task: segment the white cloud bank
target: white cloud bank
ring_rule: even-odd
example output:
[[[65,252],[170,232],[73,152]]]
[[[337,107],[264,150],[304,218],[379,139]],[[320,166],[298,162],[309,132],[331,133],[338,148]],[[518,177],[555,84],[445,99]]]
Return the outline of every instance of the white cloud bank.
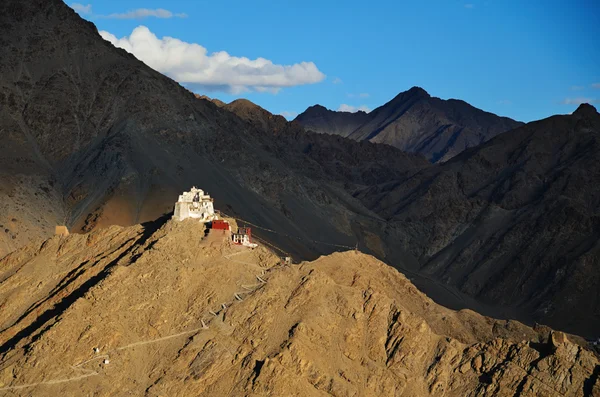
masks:
[[[338,109],[337,111],[344,112],[349,112],[354,113],[360,111],[362,111],[368,113],[372,110],[371,109],[364,105],[358,106],[354,106],[346,104],[341,104]]]
[[[72,3],[71,8],[81,15],[86,15],[98,18],[117,19],[142,19],[152,17],[166,19],[177,17],[178,18],[186,18],[188,14],[182,13],[174,13],[168,10],[160,8],[156,9],[152,9],[142,8],[128,11],[124,13],[114,13],[107,15],[93,14],[91,4],[84,5],[80,3]]]
[[[141,19],[149,17],[154,17],[163,19],[174,18],[172,17],[182,18],[186,18],[188,14],[182,13],[174,13],[168,10],[164,9],[150,9],[142,8],[133,10],[123,13],[115,13],[103,16],[98,16],[103,18],[120,19]]]
[[[223,51],[208,54],[207,48],[195,43],[188,43],[175,38],[166,36],[160,39],[144,26],[137,26],[129,37],[118,38],[109,32],[103,31],[99,32],[102,37],[117,47],[123,48],[154,69],[169,76],[179,82],[188,86],[195,86],[214,91],[226,91],[236,94],[248,91],[268,92],[277,93],[281,88],[320,82],[326,77],[313,62],[302,62],[291,65],[278,65],[265,58],[250,59],[245,57],[234,57]]]
[[[592,86],[592,88],[600,89],[600,83],[594,83],[590,85]]]

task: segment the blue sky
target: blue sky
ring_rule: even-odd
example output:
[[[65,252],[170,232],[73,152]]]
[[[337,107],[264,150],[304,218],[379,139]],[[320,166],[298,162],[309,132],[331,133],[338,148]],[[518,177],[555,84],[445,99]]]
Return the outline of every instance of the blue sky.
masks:
[[[317,103],[334,110],[373,109],[413,86],[421,86],[435,97],[462,99],[482,109],[523,121],[530,121],[556,114],[570,113],[583,101],[600,105],[600,2],[596,0],[577,1],[537,0],[523,1],[501,0],[353,1],[310,0],[296,1],[257,0],[253,1],[158,0],[96,1],[67,2],[83,17],[95,23],[104,37],[125,48],[156,69],[168,75],[196,92],[228,102],[239,97],[247,98],[274,113],[292,116]]]

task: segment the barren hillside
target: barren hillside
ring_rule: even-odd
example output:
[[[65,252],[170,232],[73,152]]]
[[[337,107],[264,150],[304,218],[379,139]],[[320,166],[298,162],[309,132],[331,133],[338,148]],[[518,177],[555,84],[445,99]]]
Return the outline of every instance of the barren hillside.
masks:
[[[0,336],[0,393],[8,395],[118,395],[175,396],[259,395],[350,396],[593,396],[600,394],[598,358],[563,335],[542,327],[535,330],[514,321],[497,321],[466,310],[457,312],[441,307],[417,290],[403,275],[369,255],[352,252],[339,253],[296,265],[280,265],[279,258],[261,246],[254,250],[228,244],[227,232],[217,231],[204,237],[204,227],[194,220],[161,222],[124,228],[115,226],[86,234],[58,237],[18,250],[0,261],[0,303],[3,313]]]

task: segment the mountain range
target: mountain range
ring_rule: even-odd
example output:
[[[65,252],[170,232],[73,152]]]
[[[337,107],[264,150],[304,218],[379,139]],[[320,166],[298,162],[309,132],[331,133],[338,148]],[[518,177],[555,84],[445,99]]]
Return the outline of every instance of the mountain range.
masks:
[[[470,147],[476,146],[503,132],[513,129],[524,124],[505,117],[500,117],[476,108],[463,101],[454,99],[446,100],[430,96],[426,91],[419,87],[414,87],[409,90],[401,93],[387,103],[368,113],[361,111],[354,113],[329,110],[319,105],[312,106],[294,119],[307,129],[315,132],[339,135],[354,140],[388,144],[404,151],[423,154],[431,162],[444,162]]]
[[[553,117],[516,128],[474,148],[468,149],[445,163],[435,166],[419,165],[415,170],[398,178],[392,176],[345,187],[348,192],[382,221],[383,230],[376,232],[379,252],[371,240],[363,239],[366,248],[393,264],[401,263],[400,269],[418,274],[415,283],[430,294],[457,307],[469,306],[491,315],[536,319],[571,331],[593,336],[600,327],[600,296],[596,293],[599,283],[599,193],[594,182],[600,173],[594,159],[600,156],[597,139],[600,128],[600,116],[592,105],[582,105],[571,115]],[[443,289],[448,286],[455,287],[449,293],[431,285],[431,279],[440,281]],[[265,111],[254,105],[255,115],[250,120]],[[386,145],[377,148],[382,154]],[[294,121],[289,128],[298,129]],[[247,110],[239,116],[247,117]]]
[[[501,135],[480,146],[467,150],[444,164],[423,170],[409,178],[368,188],[355,195],[370,209],[402,230],[402,243],[410,247],[420,264],[420,270],[483,301],[525,309],[548,322],[593,335],[600,326],[600,297],[597,286],[600,282],[600,217],[600,191],[596,182],[600,174],[600,168],[596,160],[600,154],[600,116],[591,105],[582,105],[570,116],[556,116],[526,125]]]
[[[371,113],[352,115],[355,138],[314,132],[298,119],[290,123],[244,99],[227,104],[194,94],[103,39],[93,24],[84,20],[60,0],[6,0],[0,6],[0,138],[0,257],[51,236],[55,225],[66,224],[72,232],[87,233],[112,225],[128,226],[152,221],[171,212],[178,195],[195,184],[212,195],[219,210],[256,225],[255,234],[297,260],[312,260],[337,250],[357,247],[405,273],[414,284],[438,302],[455,309],[470,308],[490,316],[542,322],[565,331],[591,337],[600,333],[598,282],[598,244],[597,156],[598,112],[587,104],[571,115],[557,116],[524,125],[480,111],[461,101],[433,99],[419,88],[412,89]],[[381,144],[386,136],[400,136],[400,124],[422,125],[410,133],[411,154],[389,144]]]

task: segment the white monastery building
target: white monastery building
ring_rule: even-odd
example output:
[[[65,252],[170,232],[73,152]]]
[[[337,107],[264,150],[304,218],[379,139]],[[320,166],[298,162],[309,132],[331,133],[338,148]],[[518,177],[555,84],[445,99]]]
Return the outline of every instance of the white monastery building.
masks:
[[[212,198],[202,190],[192,186],[191,190],[180,195],[175,207],[173,218],[178,221],[181,221],[188,218],[192,218],[197,219],[201,222],[209,222],[217,218],[214,209]]]
[[[231,240],[233,244],[240,245],[251,248],[257,247],[257,244],[252,242],[252,237],[251,228],[247,227],[238,228],[237,232],[233,233],[227,220],[219,219],[219,214],[215,213],[213,202],[214,200],[202,190],[194,186],[191,190],[180,195],[178,200],[175,205],[173,220],[180,221],[190,218],[197,219],[201,222],[206,224],[213,231],[220,230],[230,232]]]

